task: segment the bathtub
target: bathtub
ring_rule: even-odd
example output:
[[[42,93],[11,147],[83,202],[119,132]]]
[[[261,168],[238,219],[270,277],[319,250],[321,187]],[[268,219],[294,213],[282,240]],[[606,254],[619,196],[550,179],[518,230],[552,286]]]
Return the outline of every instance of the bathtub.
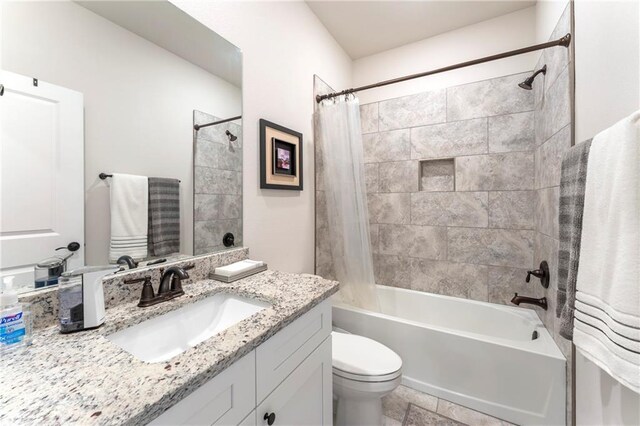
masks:
[[[386,286],[376,286],[382,313],[377,313],[342,304],[335,298],[333,308],[333,323],[336,327],[377,340],[394,350],[403,360],[403,385],[425,392],[513,423],[524,425],[565,425],[565,376],[566,360],[534,311],[526,309],[487,303]]]

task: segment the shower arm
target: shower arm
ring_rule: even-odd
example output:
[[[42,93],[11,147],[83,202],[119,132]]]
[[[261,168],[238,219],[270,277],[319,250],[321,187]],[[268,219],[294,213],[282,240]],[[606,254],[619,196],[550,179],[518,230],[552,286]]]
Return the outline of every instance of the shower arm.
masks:
[[[436,74],[470,66],[505,58],[548,48],[558,46],[569,47],[571,42],[571,34],[569,33],[564,36],[556,40],[502,53],[481,58],[456,64],[433,70],[411,75],[388,80],[355,88],[346,89],[339,92],[325,94],[316,96],[316,100],[319,104],[323,100],[362,91],[385,86]]]
[[[236,116],[230,118],[217,121],[204,124],[195,124],[193,129],[197,131],[201,128],[211,126],[228,122],[237,120],[242,118],[242,116]]]

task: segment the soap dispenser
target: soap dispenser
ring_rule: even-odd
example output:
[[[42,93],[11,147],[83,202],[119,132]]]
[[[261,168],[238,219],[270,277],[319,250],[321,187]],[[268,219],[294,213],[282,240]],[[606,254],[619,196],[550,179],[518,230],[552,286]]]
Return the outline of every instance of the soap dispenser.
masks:
[[[17,294],[13,288],[13,276],[8,276],[3,279],[3,287],[0,296],[0,354],[16,349],[24,347],[31,343],[31,336],[32,328],[30,311],[28,303],[19,303]]]
[[[104,276],[116,272],[120,269],[120,265],[108,265],[104,266],[96,266],[84,267],[71,271],[63,273],[59,281],[58,297],[59,301],[59,324],[61,333],[69,333],[82,330],[96,328],[103,324],[105,320],[105,313],[104,294],[102,280]]]
[[[67,246],[55,248],[55,251],[66,250],[69,252],[63,255],[57,255],[40,261],[34,266],[35,282],[35,288],[41,288],[46,286],[57,285],[59,281],[59,277],[67,270],[67,261],[74,253],[80,249],[80,244],[76,242],[70,242]]]

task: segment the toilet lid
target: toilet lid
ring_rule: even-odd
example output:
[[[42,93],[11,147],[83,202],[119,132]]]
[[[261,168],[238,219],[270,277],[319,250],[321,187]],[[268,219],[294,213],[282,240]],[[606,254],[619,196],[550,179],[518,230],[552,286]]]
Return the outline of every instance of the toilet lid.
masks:
[[[335,332],[332,332],[332,346],[333,368],[348,373],[363,376],[383,376],[398,372],[402,366],[402,360],[397,354],[387,347],[377,341],[358,335]]]

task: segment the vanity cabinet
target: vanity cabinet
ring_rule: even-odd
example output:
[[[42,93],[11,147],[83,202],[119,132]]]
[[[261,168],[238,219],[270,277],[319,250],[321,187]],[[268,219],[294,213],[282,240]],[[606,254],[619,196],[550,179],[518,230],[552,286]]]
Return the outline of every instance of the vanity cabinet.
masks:
[[[256,411],[258,415],[257,421],[258,425],[268,424],[265,418],[274,413],[274,425],[293,425],[304,426],[332,425],[332,389],[331,338],[327,337],[315,351],[298,366],[258,407]]]
[[[187,396],[153,421],[151,425],[240,425],[244,426],[271,425],[332,425],[332,365],[331,342],[331,304],[327,299],[303,315],[212,379]]]

